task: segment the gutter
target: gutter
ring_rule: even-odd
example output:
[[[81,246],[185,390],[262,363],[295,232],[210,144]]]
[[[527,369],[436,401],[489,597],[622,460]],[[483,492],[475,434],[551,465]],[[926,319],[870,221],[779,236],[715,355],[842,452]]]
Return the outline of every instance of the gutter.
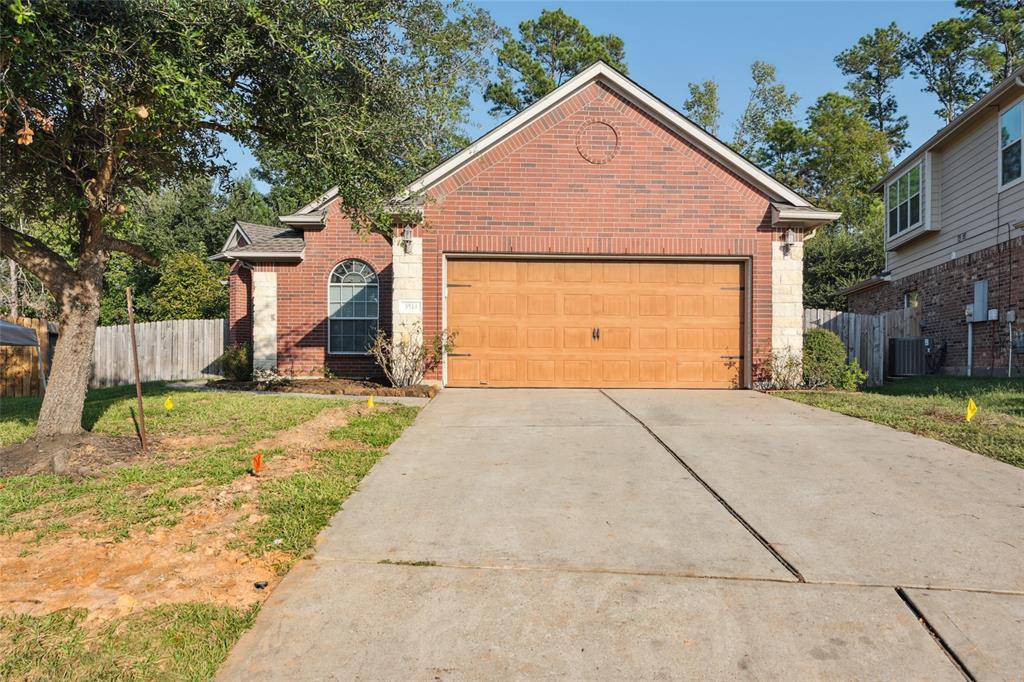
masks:
[[[301,262],[304,258],[304,250],[301,252],[258,252],[236,251],[227,251],[212,255],[206,260],[223,262],[233,260],[239,260],[243,261],[250,260],[254,261],[263,260],[269,260]]]

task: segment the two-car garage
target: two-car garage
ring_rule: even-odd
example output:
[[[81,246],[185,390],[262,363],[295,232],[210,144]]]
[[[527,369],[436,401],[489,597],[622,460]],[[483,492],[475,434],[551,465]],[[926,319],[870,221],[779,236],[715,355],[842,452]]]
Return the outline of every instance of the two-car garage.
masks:
[[[739,261],[550,259],[448,256],[446,271],[446,327],[455,333],[455,348],[447,358],[447,385],[458,387],[616,387],[733,388],[744,386],[745,265]]]

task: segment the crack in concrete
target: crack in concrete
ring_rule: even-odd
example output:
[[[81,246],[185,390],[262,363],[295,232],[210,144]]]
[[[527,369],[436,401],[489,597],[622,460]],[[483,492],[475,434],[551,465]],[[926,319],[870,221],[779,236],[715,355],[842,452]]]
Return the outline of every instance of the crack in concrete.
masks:
[[[426,560],[409,561],[391,559],[375,560],[352,557],[335,557],[313,556],[313,561],[337,562],[361,565],[390,565],[407,566],[414,562],[421,567],[444,568],[458,570],[467,570],[554,573],[560,572],[578,574],[610,575],[676,578],[694,580],[711,580],[817,586],[886,589],[915,589],[939,592],[954,592],[988,594],[1001,596],[1024,597],[1024,591],[976,588],[941,585],[922,585],[907,583],[901,585],[863,582],[818,580],[797,581],[788,579],[767,577],[706,574],[679,571],[624,569],[601,567],[586,567],[563,565],[507,565],[462,563]]]

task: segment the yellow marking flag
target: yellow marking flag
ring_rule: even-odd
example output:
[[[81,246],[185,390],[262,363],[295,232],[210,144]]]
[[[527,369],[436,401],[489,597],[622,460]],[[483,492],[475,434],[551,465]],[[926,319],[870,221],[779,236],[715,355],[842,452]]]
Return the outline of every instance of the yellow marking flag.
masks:
[[[969,399],[967,404],[965,418],[968,423],[971,422],[978,410],[978,407],[973,399]]]
[[[174,404],[171,398],[172,397],[167,397],[163,404],[163,405],[167,411],[172,410],[174,406]]]
[[[370,396],[367,401],[367,407],[371,409],[374,408],[374,404],[375,405],[373,396]]]

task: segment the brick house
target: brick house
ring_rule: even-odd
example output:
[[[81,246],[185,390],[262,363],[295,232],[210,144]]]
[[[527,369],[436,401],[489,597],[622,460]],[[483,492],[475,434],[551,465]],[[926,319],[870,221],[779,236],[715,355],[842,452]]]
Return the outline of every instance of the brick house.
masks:
[[[252,343],[254,364],[300,375],[314,375],[324,367],[341,376],[367,377],[379,374],[364,348],[377,329],[433,335],[445,328],[457,332],[456,347],[430,379],[451,386],[583,386],[749,387],[771,350],[799,353],[802,346],[802,241],[839,215],[815,207],[610,66],[598,62],[409,185],[423,220],[389,239],[355,234],[332,189],[274,227],[239,224],[217,258],[230,262],[230,338],[235,343]]]
[[[897,165],[875,188],[884,198],[886,206],[886,266],[882,274],[846,289],[848,308],[854,312],[874,313],[911,306],[920,308],[923,335],[947,345],[943,372],[980,375],[1006,376],[1011,356],[1015,360],[1014,375],[1024,371],[1024,359],[1010,347],[1014,328],[1024,330],[1015,319],[1024,309],[1024,181],[1021,162],[1022,130],[1024,122],[1024,68],[1020,68]],[[981,281],[988,290],[987,309],[975,312],[969,326],[967,308],[975,302],[975,286]]]

